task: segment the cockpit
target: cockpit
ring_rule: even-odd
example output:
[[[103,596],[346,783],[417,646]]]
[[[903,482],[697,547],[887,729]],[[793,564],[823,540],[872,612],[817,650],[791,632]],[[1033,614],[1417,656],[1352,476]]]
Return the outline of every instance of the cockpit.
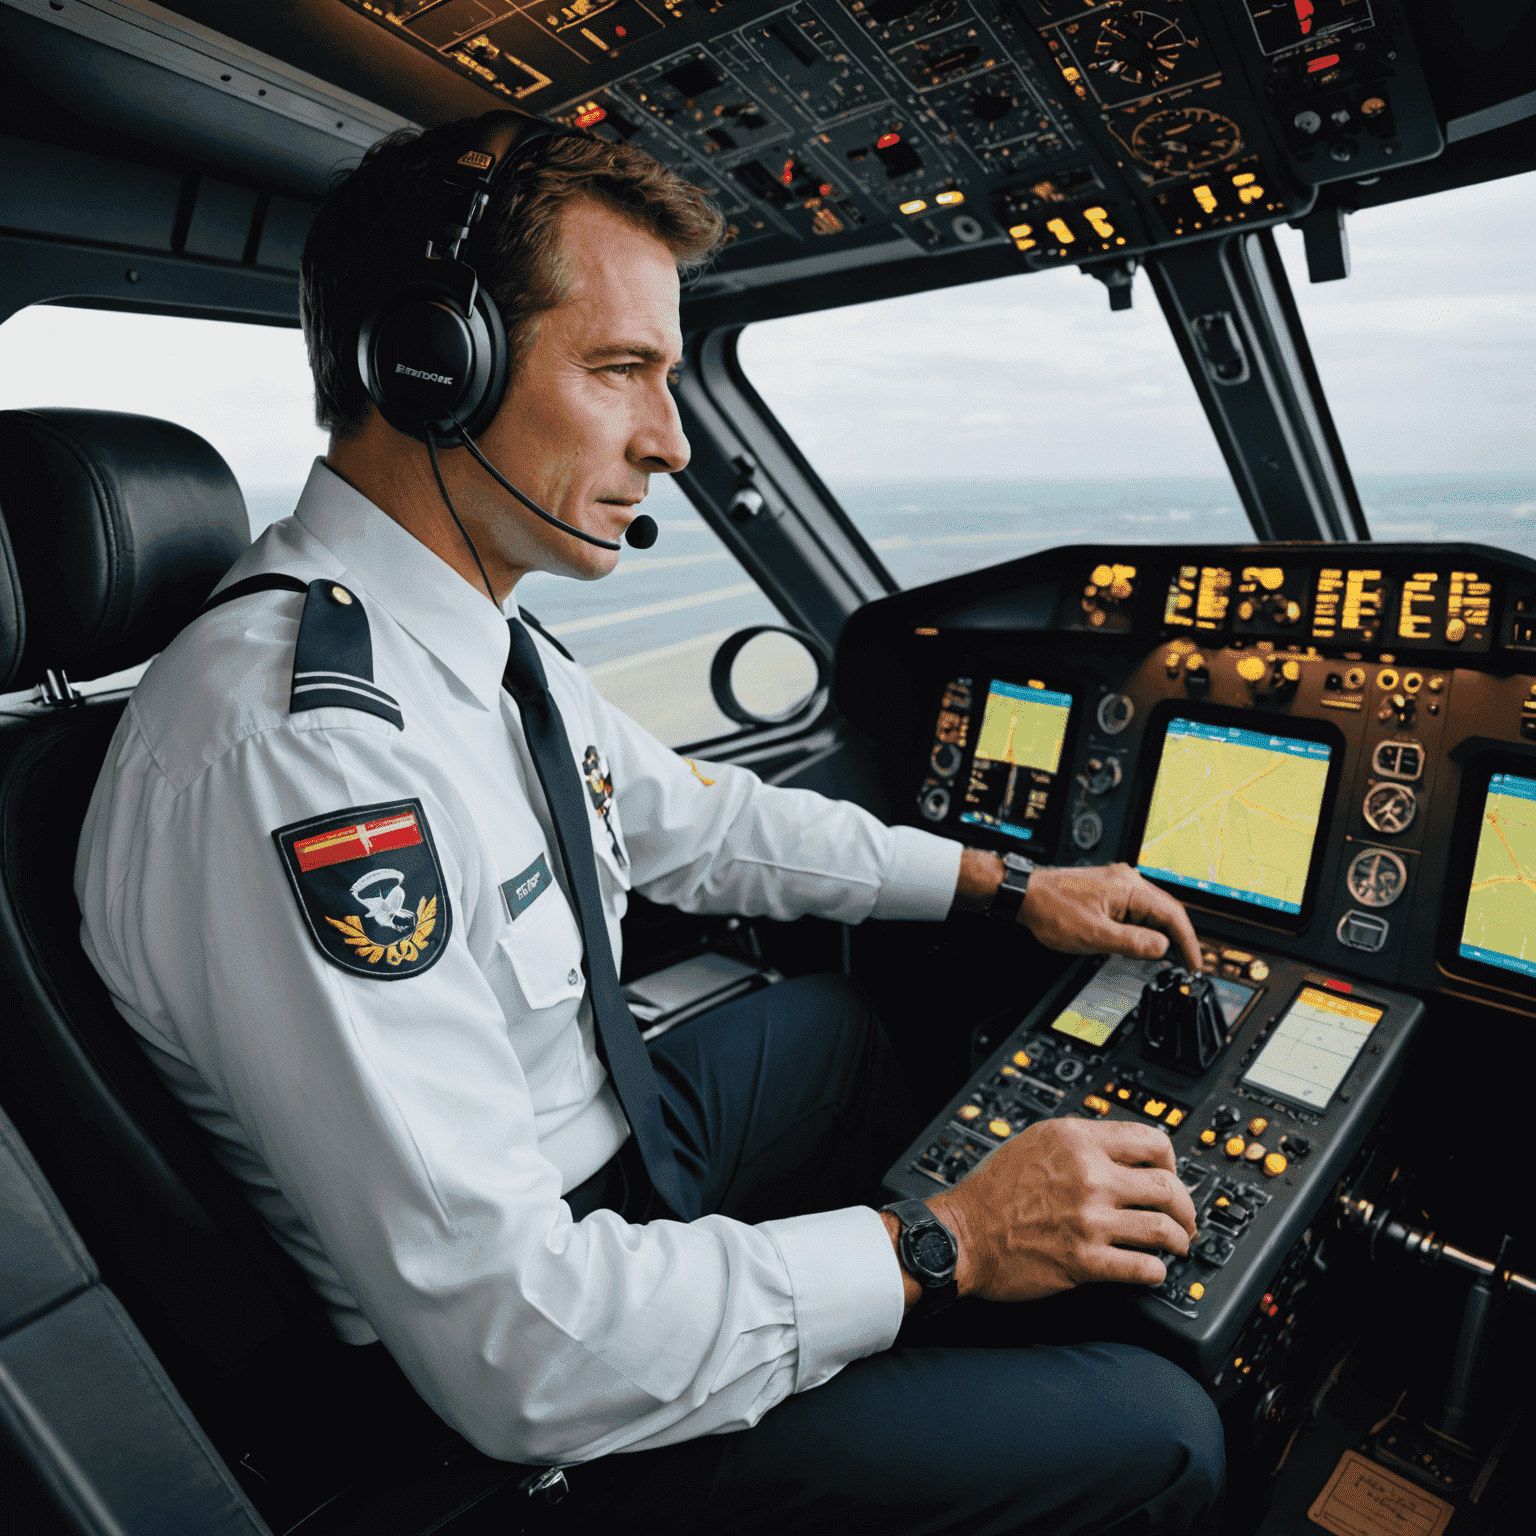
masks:
[[[1399,0],[1003,0],[383,0],[0,0],[0,976],[0,1518],[19,1531],[558,1531],[567,1525],[551,1475],[482,1455],[432,1415],[380,1426],[341,1378],[318,1302],[136,1051],[81,953],[69,871],[92,784],[135,684],[254,536],[292,510],[317,433],[299,326],[303,242],[333,176],[390,133],[511,107],[646,153],[703,191],[728,228],[722,253],[682,285],[683,366],[670,386],[692,459],[651,487],[661,537],[597,585],[534,574],[517,596],[609,701],[694,764],[729,763],[959,843],[1061,870],[1125,864],[1187,905],[1201,962],[1063,954],[981,921],[841,923],[685,913],[634,895],[624,922],[623,995],[648,1040],[788,978],[839,972],[874,998],[915,1104],[882,1188],[892,1201],[949,1192],[1007,1143],[1055,1118],[1149,1126],[1168,1139],[1199,1230],[1156,1287],[1094,1285],[1042,1313],[1042,1338],[1083,1321],[1179,1364],[1221,1411],[1230,1472],[1223,1533],[1512,1532],[1526,1502],[1536,1235],[1522,1185],[1536,1015],[1536,552],[1531,241],[1536,238],[1536,7]],[[357,901],[388,918],[406,899],[384,866]],[[1008,1413],[986,1397],[934,1406],[946,1418]]]

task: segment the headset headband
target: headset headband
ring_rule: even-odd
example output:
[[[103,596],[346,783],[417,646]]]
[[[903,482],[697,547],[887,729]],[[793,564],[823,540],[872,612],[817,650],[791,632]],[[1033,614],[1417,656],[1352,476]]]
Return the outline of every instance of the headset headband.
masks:
[[[424,254],[428,260],[459,259],[465,242],[489,203],[493,183],[504,167],[517,161],[526,150],[567,131],[518,111],[498,110],[476,119],[474,136],[449,167],[432,209],[433,229]]]

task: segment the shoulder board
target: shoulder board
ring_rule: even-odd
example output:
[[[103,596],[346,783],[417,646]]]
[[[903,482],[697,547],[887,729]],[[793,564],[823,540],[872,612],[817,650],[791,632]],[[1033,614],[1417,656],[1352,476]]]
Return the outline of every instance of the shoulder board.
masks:
[[[349,708],[370,713],[403,730],[403,716],[397,701],[373,683],[371,633],[364,608],[357,596],[339,583],[321,578],[307,583],[284,573],[266,573],[246,578],[215,594],[201,609],[198,617],[228,602],[263,591],[287,591],[306,594],[295,651],[289,713],[328,707]]]
[[[524,624],[540,634],[566,659],[574,663],[576,659],[568,649],[527,609],[519,606],[518,613]]]

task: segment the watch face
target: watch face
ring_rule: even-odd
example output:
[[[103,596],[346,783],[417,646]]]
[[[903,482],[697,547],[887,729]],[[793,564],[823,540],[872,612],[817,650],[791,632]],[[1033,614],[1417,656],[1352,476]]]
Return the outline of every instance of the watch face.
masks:
[[[952,1268],[955,1262],[955,1253],[952,1239],[946,1231],[939,1227],[929,1227],[914,1235],[911,1245],[912,1256],[923,1268],[934,1274],[941,1274]]]

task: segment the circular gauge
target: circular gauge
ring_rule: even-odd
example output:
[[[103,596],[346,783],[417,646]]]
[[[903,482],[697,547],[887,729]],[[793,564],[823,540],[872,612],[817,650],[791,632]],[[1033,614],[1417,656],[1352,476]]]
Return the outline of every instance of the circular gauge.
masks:
[[[1372,788],[1365,797],[1363,809],[1364,820],[1373,830],[1386,834],[1396,834],[1405,831],[1414,819],[1418,801],[1412,790],[1399,783],[1381,783]]]
[[[919,812],[927,819],[934,822],[940,822],[944,820],[950,808],[950,792],[942,786],[933,786],[924,791],[919,800]]]
[[[1156,170],[1168,175],[1193,173],[1234,156],[1242,147],[1241,129],[1232,120],[1207,108],[1190,105],[1160,110],[1143,119],[1132,132],[1130,142],[1131,151]]]
[[[1134,717],[1135,709],[1133,701],[1123,694],[1109,693],[1100,700],[1096,716],[1099,727],[1108,735],[1117,735],[1129,725]]]
[[[953,776],[961,764],[962,756],[960,748],[953,743],[941,742],[934,746],[930,759],[934,772],[945,779]]]
[[[1365,849],[1356,855],[1349,867],[1346,879],[1350,895],[1363,907],[1384,908],[1396,901],[1406,888],[1408,876],[1405,861],[1394,851],[1382,849]]]
[[[1096,847],[1103,835],[1103,819],[1094,811],[1082,811],[1073,820],[1071,833],[1074,844],[1080,849],[1086,851]]]
[[[1108,84],[1108,79],[1127,89],[1114,91],[1119,100],[1148,95],[1171,80],[1188,41],[1178,25],[1153,11],[1134,10],[1114,14],[1101,22],[1088,68],[1094,73],[1096,84]]]

